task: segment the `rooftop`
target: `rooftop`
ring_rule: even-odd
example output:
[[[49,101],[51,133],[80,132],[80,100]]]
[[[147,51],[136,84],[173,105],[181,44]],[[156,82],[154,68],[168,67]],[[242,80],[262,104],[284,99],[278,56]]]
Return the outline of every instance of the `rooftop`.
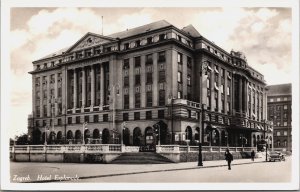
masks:
[[[291,95],[292,93],[292,84],[290,83],[288,84],[283,84],[271,85],[267,86],[268,91],[267,94],[268,96],[279,95]]]

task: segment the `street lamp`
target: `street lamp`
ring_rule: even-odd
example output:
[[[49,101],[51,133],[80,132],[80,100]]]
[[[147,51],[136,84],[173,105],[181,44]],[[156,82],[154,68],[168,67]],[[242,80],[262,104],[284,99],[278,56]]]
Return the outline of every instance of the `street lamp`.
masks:
[[[82,129],[83,131],[83,141],[82,142],[84,146],[85,144],[85,138],[84,140],[85,135],[84,137],[85,133],[84,134],[85,130],[89,129],[86,127],[88,124],[89,123],[85,122],[84,121]]]
[[[174,99],[175,99],[171,93],[169,96],[169,98],[171,101],[171,143],[174,144],[174,129],[173,126],[174,128],[173,123],[173,107]]]
[[[121,145],[123,145],[123,133],[124,135],[123,131],[125,130],[126,122],[124,121],[121,126]]]
[[[160,147],[161,142],[159,141],[161,140],[160,135],[160,125],[159,124],[155,124],[154,127],[155,128],[156,138],[158,135],[158,144]]]
[[[98,132],[100,133],[100,144],[102,144],[102,131]]]
[[[199,119],[201,123],[201,127],[199,133],[200,134],[199,139],[199,147],[198,162],[198,166],[203,166],[202,155],[202,128],[204,127],[205,113],[205,108],[203,103],[202,96],[203,92],[202,91],[203,87],[202,80],[203,73],[204,71],[206,75],[207,74],[208,68],[208,61],[204,61],[202,64],[201,70],[200,73],[200,81],[199,86],[201,86],[200,89],[200,99],[202,104],[201,107],[201,111],[202,115]]]

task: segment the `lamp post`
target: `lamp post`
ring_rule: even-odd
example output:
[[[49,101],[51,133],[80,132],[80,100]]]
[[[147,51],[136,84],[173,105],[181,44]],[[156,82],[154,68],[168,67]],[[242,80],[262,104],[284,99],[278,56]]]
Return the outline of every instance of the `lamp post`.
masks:
[[[174,144],[174,129],[173,126],[174,128],[173,123],[173,107],[174,99],[175,99],[171,93],[169,96],[169,98],[171,101],[171,143]]]
[[[202,82],[203,72],[207,73],[208,67],[208,61],[203,61],[202,66],[200,72],[200,79],[199,86],[201,86],[200,89],[200,95],[199,95],[202,106],[201,104],[201,118],[199,118],[201,126],[199,133],[200,134],[199,139],[199,147],[198,162],[198,166],[203,166],[202,155],[202,128],[204,127],[205,113],[205,109],[202,98],[203,91],[202,93],[203,86]]]
[[[100,136],[100,144],[102,144],[102,131],[99,132]]]
[[[158,136],[158,144],[160,147],[161,142],[159,141],[161,140],[160,135],[160,125],[159,124],[155,124],[154,127],[155,128],[155,132],[157,132],[156,137]]]
[[[123,131],[125,130],[126,122],[124,121],[121,126],[121,145],[123,145]]]
[[[85,130],[89,129],[86,127],[88,124],[89,123],[85,122],[84,121],[82,129],[83,133],[83,140],[82,142],[84,146],[85,144],[85,136],[84,135],[85,135],[84,131],[85,133]]]
[[[266,132],[267,132],[266,127],[266,120],[264,120],[264,139],[266,147],[266,152],[265,157],[266,155],[265,159],[267,163],[268,157],[267,159],[267,155],[268,145],[267,147],[268,143],[267,145]]]

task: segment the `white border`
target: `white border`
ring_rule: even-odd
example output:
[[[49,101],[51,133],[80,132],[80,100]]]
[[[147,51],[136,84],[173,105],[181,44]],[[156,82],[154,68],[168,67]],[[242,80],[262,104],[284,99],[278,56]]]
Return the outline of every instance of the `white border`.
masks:
[[[169,0],[165,1],[161,0],[154,1],[136,0],[127,1],[119,0],[111,1],[97,0],[89,0],[79,1],[63,0],[64,7],[227,7],[231,6],[238,7],[281,7],[292,8],[292,21],[293,25],[292,42],[292,53],[293,73],[292,92],[293,96],[292,107],[293,112],[292,114],[293,120],[292,124],[293,130],[293,165],[292,173],[293,175],[291,183],[201,183],[197,184],[193,183],[185,183],[181,184],[171,183],[172,184],[164,183],[110,183],[90,183],[86,184],[78,183],[68,183],[64,184],[60,183],[28,184],[16,183],[10,183],[9,173],[8,138],[5,132],[6,125],[12,120],[9,116],[10,112],[10,106],[9,101],[10,95],[9,76],[10,67],[9,48],[8,50],[9,43],[10,15],[9,10],[13,7],[61,7],[62,0],[43,1],[37,0],[6,0],[2,1],[1,12],[1,95],[1,188],[8,190],[60,190],[64,189],[73,190],[128,190],[133,189],[162,190],[185,190],[189,189],[200,190],[222,190],[226,189],[243,190],[245,189],[250,190],[292,190],[299,189],[299,102],[299,11],[299,1],[291,0],[246,0],[242,1],[238,0],[222,0],[208,0],[204,1],[188,0],[184,1],[178,0]]]

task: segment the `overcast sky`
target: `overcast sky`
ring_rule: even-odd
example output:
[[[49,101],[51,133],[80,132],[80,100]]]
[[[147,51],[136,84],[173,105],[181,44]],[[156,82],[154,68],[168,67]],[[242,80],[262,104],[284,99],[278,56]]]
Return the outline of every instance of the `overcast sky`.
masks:
[[[267,84],[279,84],[292,82],[291,75],[291,32],[292,28],[291,9],[287,8],[13,8],[11,10],[10,33],[11,63],[10,67],[12,72],[12,91],[11,96],[12,116],[18,117],[18,121],[14,121],[10,126],[9,136],[13,136],[17,133],[26,132],[27,128],[27,116],[32,112],[32,84],[31,75],[27,73],[32,70],[32,61],[33,61],[58,50],[72,45],[84,35],[88,32],[101,34],[102,26],[105,35],[121,31],[149,23],[159,20],[164,19],[179,28],[192,24],[203,36],[212,41],[219,46],[229,52],[233,50],[244,52],[247,58],[248,64],[253,67],[264,75]],[[101,21],[101,16],[104,17],[103,27]]]

